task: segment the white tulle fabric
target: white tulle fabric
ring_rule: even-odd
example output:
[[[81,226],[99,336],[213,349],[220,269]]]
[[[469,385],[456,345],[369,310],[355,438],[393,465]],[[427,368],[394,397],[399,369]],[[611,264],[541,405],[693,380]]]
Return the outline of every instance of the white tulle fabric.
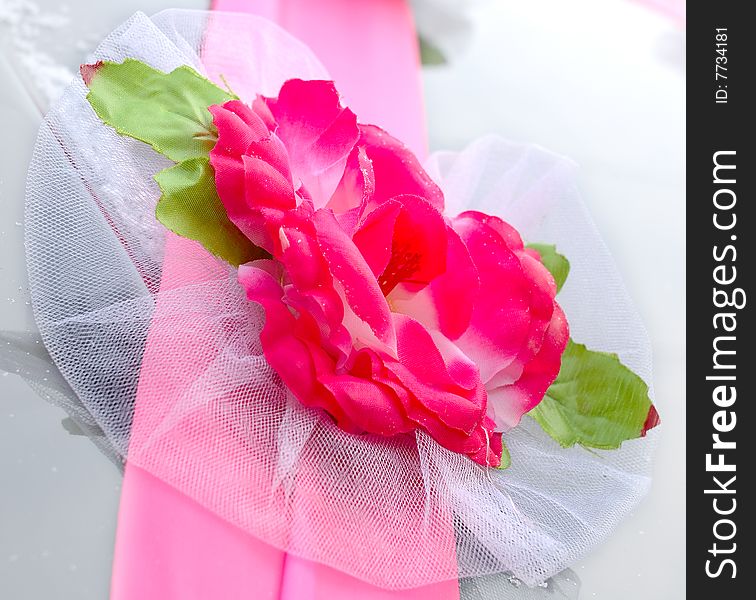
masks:
[[[612,452],[561,449],[528,418],[506,437],[513,465],[505,471],[485,469],[442,448],[425,435],[396,439],[353,436],[337,430],[328,418],[293,401],[262,357],[258,336],[264,315],[245,300],[232,269],[216,265],[194,283],[167,290],[162,270],[166,232],[153,215],[159,191],[151,176],[170,164],[144,144],[118,135],[100,122],[85,99],[86,87],[77,79],[53,107],[41,127],[28,178],[26,227],[29,280],[37,323],[50,355],[113,449],[248,532],[272,544],[387,588],[406,588],[444,579],[506,572],[532,586],[557,573],[598,544],[647,492],[654,433]],[[427,168],[445,192],[449,214],[470,208],[496,214],[518,227],[526,240],[553,243],[571,260],[572,272],[560,296],[575,340],[614,353],[651,384],[650,344],[617,272],[575,189],[572,163],[536,147],[517,145],[492,137],[475,142],[460,154],[442,153],[432,156]],[[150,18],[138,13],[104,40],[93,58],[119,61],[132,56],[166,72],[185,63],[213,78],[224,72],[245,74],[228,82],[245,101],[260,93],[274,95],[285,78],[324,78],[327,74],[310,51],[273,24],[251,16],[169,10]],[[166,380],[162,396],[146,400],[166,404],[138,425],[150,434],[130,449],[134,411],[149,329],[158,325],[174,332],[170,343],[163,342],[160,361],[151,363],[152,376]],[[217,356],[205,369],[193,371],[187,358],[198,344],[212,344]],[[214,263],[192,243],[185,260]],[[206,50],[220,31],[227,53]]]

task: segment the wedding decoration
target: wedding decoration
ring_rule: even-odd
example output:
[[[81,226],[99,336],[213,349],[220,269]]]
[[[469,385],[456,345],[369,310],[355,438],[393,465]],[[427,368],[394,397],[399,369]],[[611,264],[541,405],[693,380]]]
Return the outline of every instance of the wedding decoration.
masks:
[[[660,422],[651,398],[647,341],[617,274],[573,186],[569,161],[534,148],[485,137],[460,154],[436,153],[424,166],[398,138],[353,113],[308,47],[263,18],[218,13],[167,11],[150,18],[139,13],[108,37],[45,119],[30,168],[27,198],[27,246],[31,292],[39,330],[52,359],[117,454],[179,490],[230,523],[273,546],[389,589],[411,588],[443,580],[506,572],[532,586],[559,572],[605,536],[647,490],[650,444],[642,438]]]

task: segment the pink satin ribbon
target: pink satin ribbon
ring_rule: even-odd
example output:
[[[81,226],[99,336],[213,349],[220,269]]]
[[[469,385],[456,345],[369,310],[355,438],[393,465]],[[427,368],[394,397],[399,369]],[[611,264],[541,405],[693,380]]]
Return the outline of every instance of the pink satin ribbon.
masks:
[[[238,599],[305,600],[459,600],[458,581],[452,580],[410,590],[392,591],[378,588],[332,568],[288,554],[270,546],[225,521],[159,479],[132,464],[127,464],[124,475],[110,594],[113,600],[231,600]],[[275,21],[309,45],[327,68],[350,108],[354,109],[362,122],[377,123],[404,141],[422,160],[427,152],[418,52],[412,15],[404,0],[214,0],[213,9],[257,14]],[[150,329],[135,413],[133,435],[139,435],[140,394],[152,393],[160,383],[150,376],[152,362],[161,360],[160,345],[166,341],[158,319],[162,307],[157,303],[155,325]],[[171,235],[166,243],[163,287],[174,287],[200,280],[209,274],[172,260],[188,242]],[[453,561],[453,528],[449,520],[449,545],[449,561]]]
[[[425,159],[428,152],[420,71],[420,58],[412,14],[406,0],[211,0],[213,10],[252,13],[276,22],[310,47],[327,68],[345,102],[358,116],[360,122],[376,124],[402,140],[421,160]]]

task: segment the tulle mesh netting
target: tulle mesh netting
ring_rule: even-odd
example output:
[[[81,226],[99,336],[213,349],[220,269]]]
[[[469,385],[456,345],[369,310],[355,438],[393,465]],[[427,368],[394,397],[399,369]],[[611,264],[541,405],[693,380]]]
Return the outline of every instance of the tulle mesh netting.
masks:
[[[388,439],[350,435],[339,431],[323,413],[305,409],[289,396],[262,356],[258,335],[264,318],[257,306],[246,301],[231,269],[214,260],[195,243],[169,236],[153,215],[159,191],[151,176],[170,164],[144,144],[120,136],[99,121],[85,99],[86,87],[77,79],[52,109],[41,128],[28,178],[26,230],[30,288],[39,330],[55,363],[113,449],[239,527],[272,544],[385,587],[406,588],[437,580],[505,572],[533,585],[558,572],[600,541],[648,490],[652,439],[632,441],[613,453],[560,448],[529,419],[506,436],[513,463],[506,471],[488,470],[443,449],[425,435]],[[460,154],[435,154],[427,167],[445,191],[450,214],[469,207],[498,214],[520,229],[527,240],[555,243],[570,260],[573,269],[560,297],[576,340],[617,354],[650,383],[650,355],[647,337],[609,256],[575,191],[570,162],[535,148],[486,137]],[[255,17],[169,10],[150,19],[139,13],[109,36],[97,50],[96,59],[137,58],[165,71],[185,63],[217,80],[220,73],[243,100],[257,93],[274,94],[286,78],[325,78],[324,70],[308,50],[272,24]]]

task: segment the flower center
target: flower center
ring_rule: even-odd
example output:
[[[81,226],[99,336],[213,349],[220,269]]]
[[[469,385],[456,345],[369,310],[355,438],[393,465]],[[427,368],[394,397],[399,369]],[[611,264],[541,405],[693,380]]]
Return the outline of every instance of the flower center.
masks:
[[[379,286],[384,296],[386,296],[400,283],[408,281],[419,269],[421,260],[421,256],[417,249],[408,243],[400,243],[394,240],[392,247],[392,252],[391,259],[378,280]]]

